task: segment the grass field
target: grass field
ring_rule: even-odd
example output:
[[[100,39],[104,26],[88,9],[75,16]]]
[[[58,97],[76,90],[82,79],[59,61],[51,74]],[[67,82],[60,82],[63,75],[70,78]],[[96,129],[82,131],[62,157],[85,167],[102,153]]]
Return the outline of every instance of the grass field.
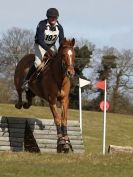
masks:
[[[102,154],[102,128],[103,124],[102,113],[83,111],[83,137],[85,148],[85,153],[81,155],[77,154],[43,154],[21,153],[10,153],[4,152],[0,153],[0,177],[56,177],[63,177],[67,176],[74,177],[133,177],[133,154],[124,154],[110,155],[106,153],[105,157]],[[126,145],[133,146],[133,116],[107,113],[107,131],[106,152],[109,144],[122,145],[122,146]],[[15,109],[13,105],[0,104],[0,115],[27,117],[52,118],[49,108],[39,107],[33,107],[28,110],[19,110]],[[74,110],[69,110],[69,119],[78,120],[79,116],[78,111]]]

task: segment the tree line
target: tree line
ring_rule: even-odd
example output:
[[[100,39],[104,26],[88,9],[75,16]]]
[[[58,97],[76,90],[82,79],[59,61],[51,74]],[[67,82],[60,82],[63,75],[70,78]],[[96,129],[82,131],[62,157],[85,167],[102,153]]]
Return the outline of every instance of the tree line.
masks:
[[[110,112],[126,113],[133,113],[133,65],[133,51],[129,50],[119,50],[113,47],[109,47],[107,46],[101,49],[96,48],[96,45],[85,39],[80,39],[82,40],[77,40],[75,47],[76,56],[75,67],[75,71],[76,73],[74,79],[71,80],[72,86],[70,96],[70,108],[78,109],[79,105],[78,82],[79,77],[84,79],[88,79],[91,81],[91,85],[82,88],[83,108],[89,110],[100,111],[99,107],[99,103],[103,98],[104,94],[103,91],[96,89],[95,84],[100,80],[107,79],[107,83],[108,99],[110,103]],[[0,102],[7,103],[14,103],[16,98],[16,94],[13,82],[13,79],[15,68],[20,59],[26,54],[34,52],[34,32],[30,30],[14,27],[3,34],[0,39],[0,89],[1,87],[0,96]],[[34,104],[44,105],[48,104],[44,100],[37,98],[34,100]]]

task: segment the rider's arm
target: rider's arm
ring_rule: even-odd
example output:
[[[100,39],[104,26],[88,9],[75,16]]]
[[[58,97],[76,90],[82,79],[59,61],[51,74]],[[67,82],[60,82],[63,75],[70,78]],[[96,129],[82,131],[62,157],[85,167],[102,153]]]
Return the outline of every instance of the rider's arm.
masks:
[[[41,46],[44,50],[48,51],[49,47],[47,45],[44,40],[44,31],[46,27],[46,25],[45,21],[41,21],[38,25],[37,27],[35,39],[35,42]]]
[[[59,23],[59,41],[60,45],[61,43],[64,38],[64,32],[63,28]]]

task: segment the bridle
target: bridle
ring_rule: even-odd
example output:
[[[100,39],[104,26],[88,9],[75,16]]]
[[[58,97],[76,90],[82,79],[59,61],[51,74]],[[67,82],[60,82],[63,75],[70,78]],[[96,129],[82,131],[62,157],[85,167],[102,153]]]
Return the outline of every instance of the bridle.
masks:
[[[61,49],[63,54],[63,50],[67,48],[67,50],[69,52],[68,54],[68,57],[69,57],[69,63],[66,63],[66,61],[65,61],[63,56],[61,56],[61,60],[62,60],[62,68],[64,71],[65,72],[65,75],[69,76],[67,75],[67,69],[70,67],[74,68],[74,66],[71,56],[72,55],[73,47],[65,45],[64,46],[62,46],[62,49]],[[71,52],[71,53],[70,52]],[[70,54],[69,54],[70,53]],[[62,59],[63,58],[63,59]]]

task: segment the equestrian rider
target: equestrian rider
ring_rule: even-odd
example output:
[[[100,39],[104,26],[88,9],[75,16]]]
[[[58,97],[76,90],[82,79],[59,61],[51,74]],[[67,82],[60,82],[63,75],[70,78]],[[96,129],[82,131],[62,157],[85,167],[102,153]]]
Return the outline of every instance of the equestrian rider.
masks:
[[[57,50],[55,44],[58,38],[59,38],[59,44],[60,44],[64,37],[64,32],[63,28],[59,22],[57,20],[59,16],[59,13],[57,9],[55,8],[49,8],[46,13],[47,19],[40,21],[38,25],[36,30],[35,41],[35,46],[34,44],[35,52],[35,59],[34,63],[29,70],[29,71],[24,80],[24,82],[22,86],[22,89],[24,89],[27,91],[28,91],[29,85],[28,83],[31,76],[36,70],[40,65],[45,54],[48,53],[51,59],[56,54]]]

